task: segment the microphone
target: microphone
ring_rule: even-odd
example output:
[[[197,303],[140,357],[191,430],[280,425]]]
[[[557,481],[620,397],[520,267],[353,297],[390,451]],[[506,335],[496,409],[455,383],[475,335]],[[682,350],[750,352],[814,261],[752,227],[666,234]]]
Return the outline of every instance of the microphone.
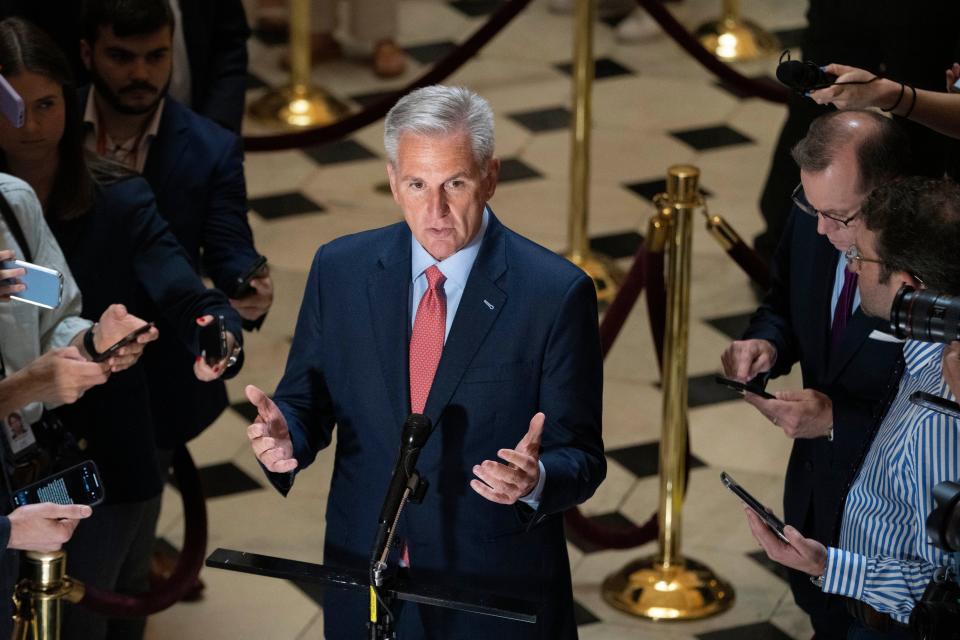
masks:
[[[385,550],[389,541],[388,536],[392,537],[392,528],[408,489],[413,493],[417,492],[417,485],[422,483],[415,471],[415,466],[421,451],[432,431],[432,424],[428,416],[413,413],[409,415],[404,424],[403,429],[400,450],[380,514],[377,533],[373,547],[372,562],[376,564],[382,561],[380,556],[385,556]]]
[[[803,93],[807,91],[824,88],[834,83],[837,79],[836,75],[823,71],[819,66],[810,61],[786,60],[777,65],[776,76],[781,83],[796,91]]]

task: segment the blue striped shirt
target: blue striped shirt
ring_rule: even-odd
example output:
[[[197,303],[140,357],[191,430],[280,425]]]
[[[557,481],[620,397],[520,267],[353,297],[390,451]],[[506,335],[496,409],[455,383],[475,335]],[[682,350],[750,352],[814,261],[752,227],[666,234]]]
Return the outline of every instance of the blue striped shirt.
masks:
[[[905,369],[895,398],[882,422],[846,500],[838,548],[829,547],[823,591],[857,599],[905,624],[915,604],[921,597],[937,567],[947,564],[947,555],[932,544],[925,531],[925,520],[934,507],[932,489],[937,483],[960,478],[959,424],[957,419],[909,403],[909,397],[915,390],[953,398],[942,377],[942,345],[908,340],[904,346]]]

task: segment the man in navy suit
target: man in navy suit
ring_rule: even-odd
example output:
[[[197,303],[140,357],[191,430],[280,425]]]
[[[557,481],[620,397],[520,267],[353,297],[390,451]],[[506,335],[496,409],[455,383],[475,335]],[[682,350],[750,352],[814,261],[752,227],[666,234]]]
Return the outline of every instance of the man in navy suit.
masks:
[[[860,308],[856,275],[847,271],[844,253],[855,242],[860,204],[875,187],[906,174],[910,156],[908,139],[895,123],[871,111],[830,112],[814,121],[806,137],[792,151],[800,169],[801,181],[794,193],[794,208],[771,267],[772,286],[742,340],[733,342],[721,356],[725,375],[746,382],[761,374],[784,375],[799,361],[803,376],[803,390],[777,392],[773,401],[748,393],[745,398],[795,442],[786,474],[784,501],[785,520],[807,536],[830,546],[838,524],[840,506],[858,459],[872,437],[874,414],[885,395],[890,376],[901,357],[901,344],[886,333],[890,327],[884,319],[867,316]],[[809,614],[818,638],[845,638],[850,621],[841,598],[829,596],[809,582],[806,574],[791,570],[791,587],[797,604]]]
[[[336,455],[326,514],[325,563],[336,566],[366,569],[383,498],[398,451],[402,425],[410,412],[426,414],[434,426],[417,466],[430,485],[423,503],[406,508],[398,526],[401,541],[391,565],[403,558],[413,579],[447,579],[464,586],[537,600],[541,606],[536,626],[417,605],[405,605],[398,622],[399,638],[563,639],[576,637],[570,576],[561,513],[589,498],[606,475],[601,430],[602,369],[594,285],[584,273],[560,257],[507,229],[486,205],[495,190],[500,162],[493,155],[493,115],[487,102],[467,89],[436,86],[415,91],[399,101],[387,117],[385,135],[390,186],[406,222],[341,238],[321,247],[314,258],[284,376],[272,402],[259,388],[247,386],[247,395],[260,414],[247,431],[255,453],[277,488],[286,495],[296,477],[337,434]],[[326,638],[337,639],[365,637],[366,596],[328,590],[324,598]]]

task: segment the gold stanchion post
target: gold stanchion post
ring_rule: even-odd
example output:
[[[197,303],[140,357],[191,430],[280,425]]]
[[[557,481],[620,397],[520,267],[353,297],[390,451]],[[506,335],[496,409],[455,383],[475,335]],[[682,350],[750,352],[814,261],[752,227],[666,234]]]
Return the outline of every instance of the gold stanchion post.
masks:
[[[722,59],[732,61],[750,60],[773,54],[780,50],[780,43],[774,35],[753,22],[741,17],[740,8],[740,0],[723,0],[723,12],[721,18],[709,22],[698,28],[695,34],[703,46]]]
[[[573,88],[574,100],[571,160],[571,178],[569,216],[569,248],[564,255],[588,274],[594,281],[600,302],[611,302],[615,296],[624,275],[612,261],[601,256],[593,255],[589,247],[588,229],[590,140],[592,101],[592,85],[594,76],[593,33],[596,14],[595,0],[577,0],[574,22],[575,35],[574,44]]]
[[[333,123],[343,118],[349,111],[349,107],[326,91],[311,84],[310,19],[310,0],[289,0],[289,45],[291,72],[289,85],[271,90],[251,104],[249,108],[250,114],[263,121],[298,128],[321,126]]]
[[[82,583],[77,582],[66,575],[66,553],[61,550],[50,552],[27,552],[23,554],[23,572],[25,576],[17,586],[14,593],[14,640],[59,640],[61,627],[61,600],[65,599],[75,603],[82,599],[84,591]]]
[[[663,420],[660,447],[659,552],[654,556],[632,562],[605,580],[602,587],[602,596],[612,606],[633,615],[660,620],[703,618],[723,611],[733,605],[734,589],[703,564],[683,557],[681,551],[682,513],[686,471],[687,373],[693,209],[701,205],[698,184],[700,171],[694,166],[678,165],[668,169],[666,197],[658,196],[658,201],[671,204],[671,208],[661,207],[659,218],[667,218],[667,310],[663,373]]]

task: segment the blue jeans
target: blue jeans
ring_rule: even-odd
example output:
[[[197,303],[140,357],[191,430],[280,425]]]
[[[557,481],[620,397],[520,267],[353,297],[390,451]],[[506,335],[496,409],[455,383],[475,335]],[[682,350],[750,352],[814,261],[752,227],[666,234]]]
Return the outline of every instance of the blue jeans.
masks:
[[[882,632],[871,630],[862,625],[859,621],[854,621],[849,630],[847,640],[913,640],[914,636],[909,630],[903,629],[896,629],[886,632]]]

